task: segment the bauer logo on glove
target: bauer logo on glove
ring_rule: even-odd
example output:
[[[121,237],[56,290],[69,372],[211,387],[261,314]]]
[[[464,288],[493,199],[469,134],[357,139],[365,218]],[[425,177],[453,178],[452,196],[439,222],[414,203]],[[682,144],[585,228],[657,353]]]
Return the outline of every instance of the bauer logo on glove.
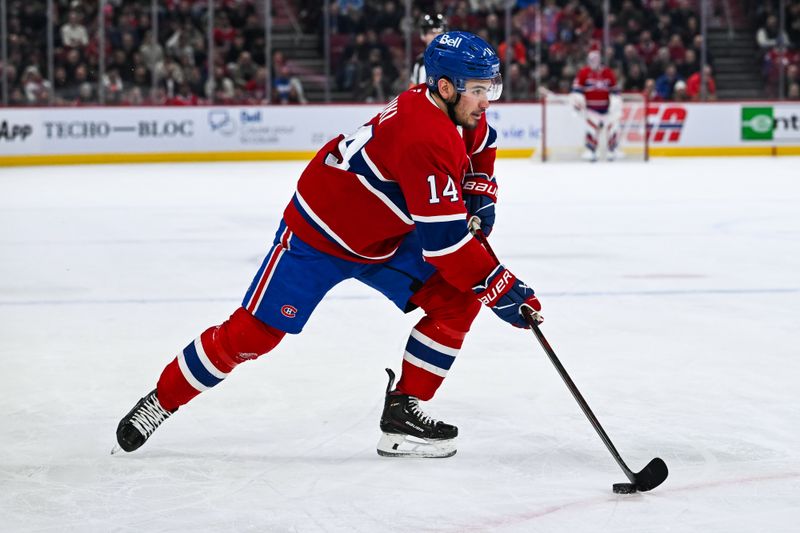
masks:
[[[489,275],[483,284],[476,285],[473,289],[481,303],[492,309],[495,314],[505,321],[517,327],[526,329],[530,327],[522,313],[522,308],[528,308],[532,310],[536,321],[540,323],[544,320],[540,316],[541,304],[530,287],[518,279],[502,265],[498,265]]]

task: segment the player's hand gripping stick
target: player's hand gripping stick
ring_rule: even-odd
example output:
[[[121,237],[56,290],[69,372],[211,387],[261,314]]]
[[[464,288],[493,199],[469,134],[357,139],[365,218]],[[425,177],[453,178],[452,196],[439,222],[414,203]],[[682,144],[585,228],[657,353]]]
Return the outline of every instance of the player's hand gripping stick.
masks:
[[[524,308],[537,323],[543,322],[543,318],[540,313],[541,309],[541,304],[531,288],[520,280],[500,263],[489,275],[484,282],[475,286],[473,290],[484,305],[491,308],[494,313],[503,320],[519,328],[528,329],[529,327],[523,314]],[[491,248],[481,227],[481,219],[477,216],[472,216],[468,223],[471,231],[485,247],[495,261],[499,262]]]

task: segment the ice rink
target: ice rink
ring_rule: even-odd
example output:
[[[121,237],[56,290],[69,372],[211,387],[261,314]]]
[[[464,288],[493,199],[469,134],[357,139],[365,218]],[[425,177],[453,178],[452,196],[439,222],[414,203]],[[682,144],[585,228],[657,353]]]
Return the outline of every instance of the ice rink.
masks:
[[[320,306],[302,335],[288,337],[274,352],[235,370],[226,382],[197,398],[165,423],[145,446],[133,454],[110,455],[117,421],[152,387],[164,366],[204,328],[222,321],[235,309],[268,247],[303,164],[297,163],[146,165],[0,169],[0,532],[113,531],[354,532],[798,532],[800,522],[800,159],[731,158],[727,159],[659,159],[647,164],[536,164],[523,160],[499,160],[500,202],[492,246],[506,265],[538,291],[547,321],[541,328],[631,469],[638,470],[657,455],[670,467],[670,478],[652,493],[613,495],[610,485],[626,480],[529,331],[515,330],[484,309],[438,396],[424,407],[433,416],[460,426],[458,455],[444,460],[386,459],[375,454],[387,365],[398,371],[407,336],[420,314],[404,315],[376,292],[352,282],[338,286]]]

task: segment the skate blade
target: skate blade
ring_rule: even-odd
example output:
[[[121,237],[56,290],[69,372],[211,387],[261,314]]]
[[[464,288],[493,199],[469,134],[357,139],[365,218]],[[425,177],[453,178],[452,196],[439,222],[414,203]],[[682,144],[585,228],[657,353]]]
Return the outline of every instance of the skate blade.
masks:
[[[115,444],[111,450],[110,455],[114,455],[123,450],[121,448],[118,444]]]
[[[389,457],[410,457],[433,458],[444,458],[453,456],[456,452],[456,439],[438,440],[428,440],[402,434],[397,434],[383,433],[377,445],[377,453],[382,456]]]

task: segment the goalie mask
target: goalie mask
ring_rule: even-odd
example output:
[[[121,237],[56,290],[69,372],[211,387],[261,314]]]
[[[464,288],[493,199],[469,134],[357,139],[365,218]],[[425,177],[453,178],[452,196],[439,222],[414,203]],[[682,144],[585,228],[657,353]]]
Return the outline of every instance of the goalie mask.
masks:
[[[588,53],[587,59],[587,63],[589,67],[593,70],[598,70],[601,65],[601,53],[597,50],[593,50]]]

